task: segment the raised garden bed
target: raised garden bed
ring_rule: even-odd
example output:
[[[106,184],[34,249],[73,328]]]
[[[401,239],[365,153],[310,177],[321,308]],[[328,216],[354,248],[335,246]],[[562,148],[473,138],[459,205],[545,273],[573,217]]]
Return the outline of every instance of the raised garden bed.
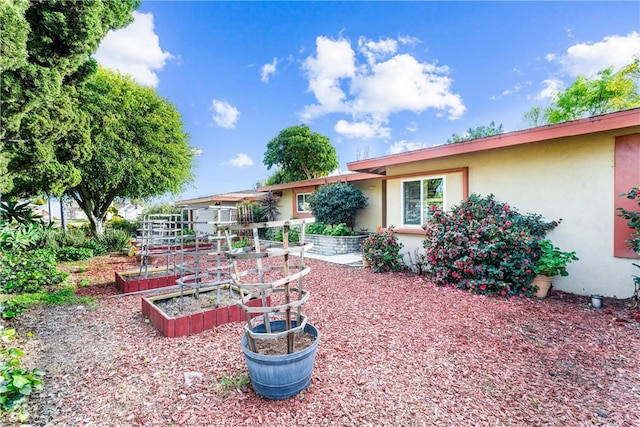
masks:
[[[313,243],[313,247],[307,252],[327,256],[348,254],[361,252],[360,247],[368,235],[348,236],[330,236],[310,234],[305,234],[305,243]]]
[[[175,285],[179,276],[175,274],[173,269],[161,268],[149,268],[146,273],[140,273],[139,269],[115,273],[115,280],[118,290],[123,293],[128,293],[161,288]]]
[[[245,316],[242,310],[236,303],[236,298],[225,298],[216,303],[217,287],[200,289],[198,299],[194,298],[195,290],[190,290],[183,293],[183,314],[176,314],[176,308],[180,303],[180,292],[142,298],[142,312],[163,336],[171,338],[196,334],[227,323],[245,321]],[[261,307],[263,302],[259,299],[252,299],[247,305],[253,307]],[[219,292],[226,295],[229,290],[223,289]],[[271,298],[267,297],[268,303]]]

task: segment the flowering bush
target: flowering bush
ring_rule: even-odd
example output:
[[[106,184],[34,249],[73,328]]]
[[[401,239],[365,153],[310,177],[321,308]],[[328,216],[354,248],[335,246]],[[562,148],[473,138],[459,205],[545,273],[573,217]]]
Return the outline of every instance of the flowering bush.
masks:
[[[371,268],[374,272],[401,271],[404,267],[400,253],[403,244],[397,241],[394,226],[384,229],[379,229],[364,240],[361,246],[362,253],[365,260],[369,262]]]
[[[473,193],[466,201],[446,212],[436,207],[432,207],[430,220],[424,225],[426,235],[423,243],[425,250],[426,270],[436,285],[450,285],[479,294],[486,295],[516,296],[521,295],[530,296],[536,291],[530,284],[535,276],[535,265],[541,254],[537,242],[543,239],[547,231],[557,227],[558,221],[545,222],[539,214],[521,214],[515,209],[506,204],[496,201],[493,195],[482,198]]]

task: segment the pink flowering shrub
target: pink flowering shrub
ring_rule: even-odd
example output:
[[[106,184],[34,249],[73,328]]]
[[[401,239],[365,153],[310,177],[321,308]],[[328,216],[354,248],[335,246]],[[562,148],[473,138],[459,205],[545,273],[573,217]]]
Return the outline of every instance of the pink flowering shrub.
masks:
[[[536,291],[530,284],[535,276],[535,265],[541,253],[537,243],[544,238],[547,232],[558,225],[557,221],[545,222],[539,214],[521,214],[515,209],[506,204],[496,201],[493,195],[482,198],[472,193],[468,200],[446,212],[434,207],[430,218],[424,226],[426,233],[423,245],[426,250],[424,257],[426,271],[436,285],[450,285],[482,295],[517,296],[530,296]]]
[[[402,242],[398,242],[395,233],[395,229],[393,225],[386,229],[379,229],[364,240],[361,247],[363,257],[368,261],[373,272],[378,273],[392,271],[396,272],[404,269],[404,265],[402,261],[400,250],[403,246]]]

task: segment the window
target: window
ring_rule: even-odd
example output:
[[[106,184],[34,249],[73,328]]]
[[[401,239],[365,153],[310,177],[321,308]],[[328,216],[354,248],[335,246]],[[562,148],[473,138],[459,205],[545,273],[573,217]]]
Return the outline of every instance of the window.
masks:
[[[415,225],[420,226],[425,223],[430,214],[430,207],[435,206],[440,208],[444,208],[444,195],[445,177],[422,179],[402,182],[402,211],[403,225]]]
[[[308,200],[310,196],[311,193],[299,193],[301,194],[297,194],[297,212],[309,212],[311,211]]]

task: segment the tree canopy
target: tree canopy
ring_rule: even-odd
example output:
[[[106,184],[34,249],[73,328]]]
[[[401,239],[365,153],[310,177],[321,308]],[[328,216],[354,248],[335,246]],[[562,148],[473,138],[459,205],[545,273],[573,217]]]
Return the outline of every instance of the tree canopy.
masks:
[[[0,0],[0,38],[2,54],[0,58],[1,87],[0,106],[2,125],[0,129],[0,192],[11,190],[14,178],[18,180],[18,186],[25,184],[21,177],[38,174],[43,188],[17,188],[16,193],[59,193],[70,184],[79,182],[80,175],[73,167],[73,162],[85,156],[88,139],[82,117],[72,106],[76,87],[97,70],[97,63],[91,57],[109,30],[121,28],[133,21],[132,12],[140,5],[140,0],[101,0],[68,2],[63,0]],[[38,181],[30,178],[31,185]]]
[[[328,137],[312,131],[305,125],[299,125],[282,130],[279,135],[268,143],[263,162],[269,170],[275,166],[281,168],[268,180],[268,184],[274,184],[321,177],[327,175],[338,167],[337,154]]]
[[[640,93],[637,82],[640,77],[640,58],[636,57],[631,63],[616,72],[610,67],[600,71],[592,78],[579,75],[576,79],[566,90],[558,92],[553,98],[549,106],[544,108],[537,105],[524,115],[525,119],[530,126],[558,123],[633,108],[640,106]]]
[[[76,164],[82,180],[65,192],[74,199],[87,215],[93,229],[100,233],[103,220],[110,205],[115,198],[144,199],[159,196],[168,192],[178,194],[192,178],[193,151],[188,145],[188,139],[180,114],[171,103],[157,95],[152,88],[140,86],[127,76],[123,76],[101,68],[78,92],[77,104],[88,120],[90,132],[89,156]]]
[[[461,136],[456,134],[453,134],[451,139],[447,140],[447,143],[457,143],[476,139],[500,134],[504,132],[502,123],[497,128],[494,121],[493,121],[487,126],[479,126],[475,128],[469,128],[465,134]]]

